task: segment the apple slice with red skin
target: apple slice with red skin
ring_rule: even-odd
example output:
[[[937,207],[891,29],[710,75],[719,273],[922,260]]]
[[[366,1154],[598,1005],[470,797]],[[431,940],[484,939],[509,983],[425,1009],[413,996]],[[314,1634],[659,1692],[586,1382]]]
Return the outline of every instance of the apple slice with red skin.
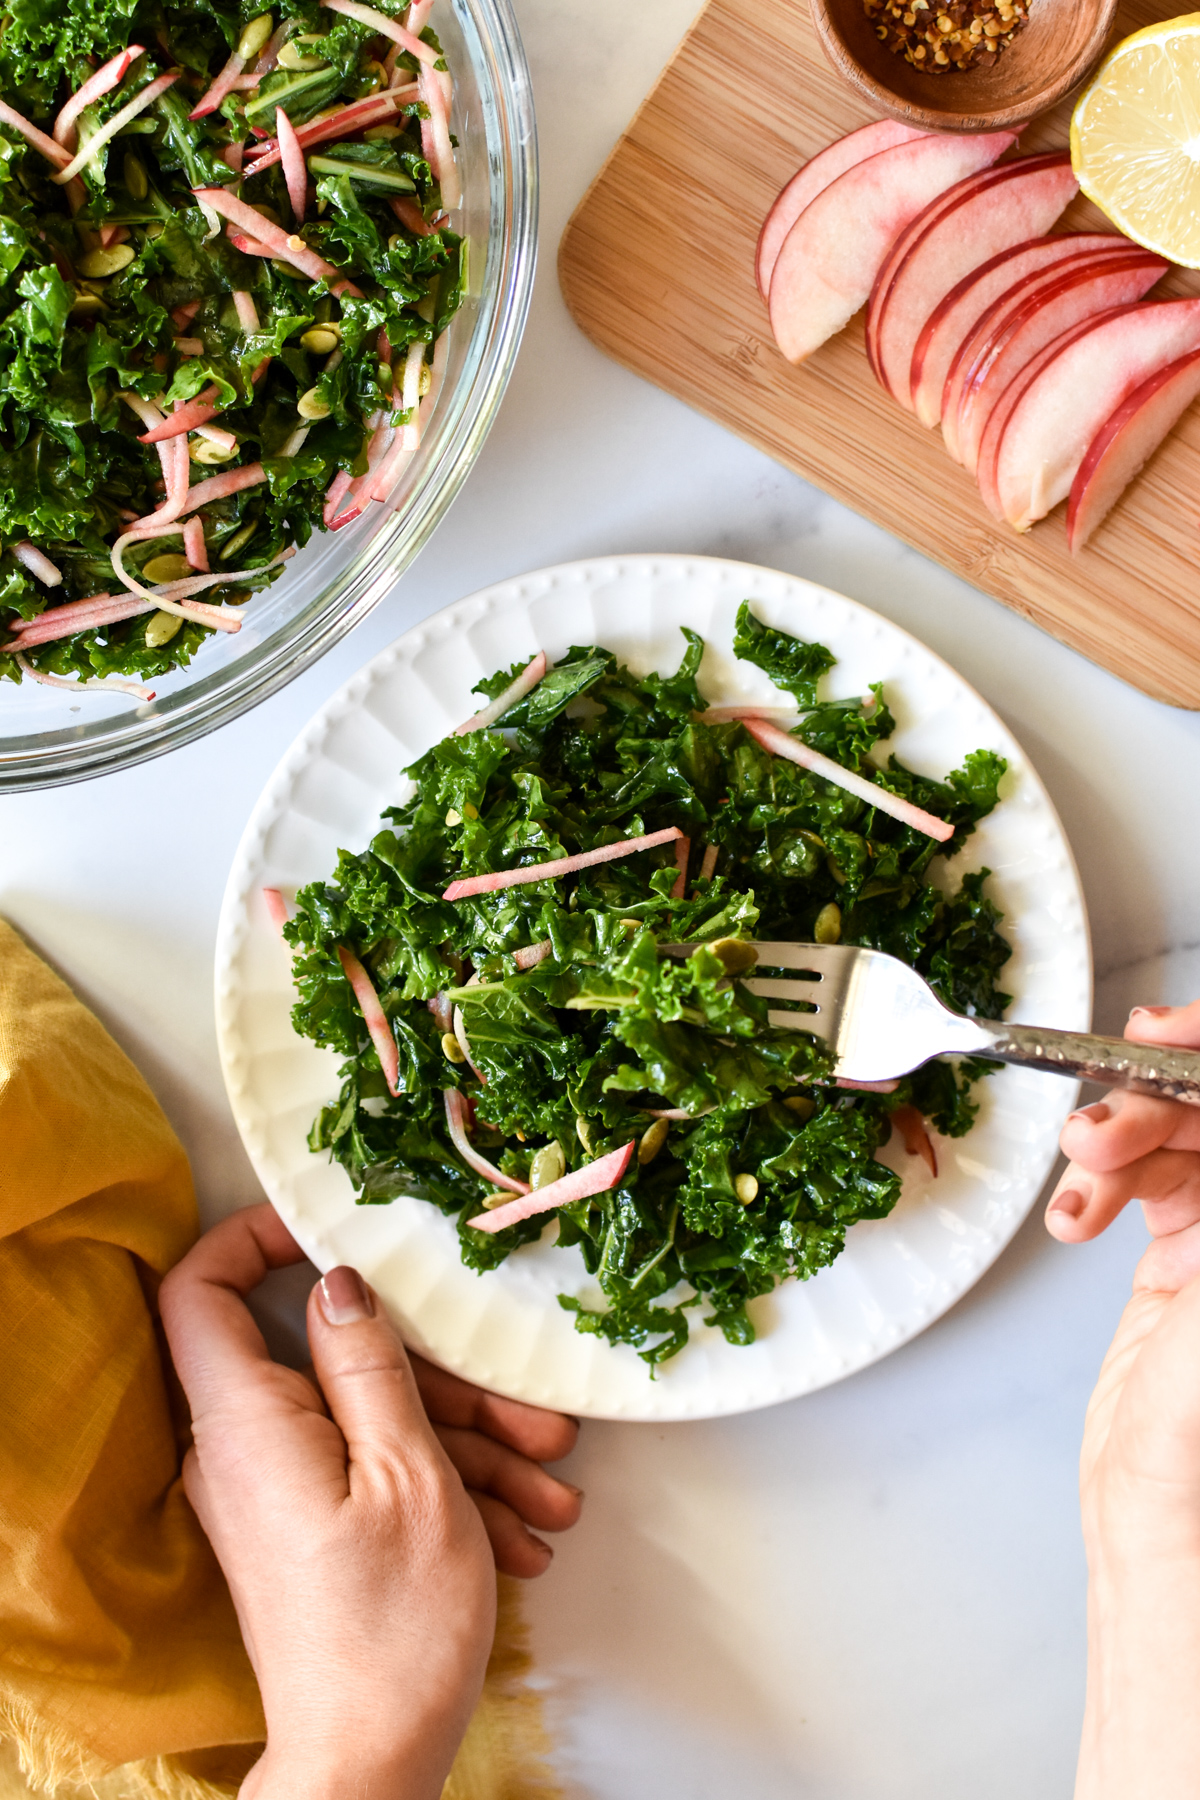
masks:
[[[899,270],[910,252],[926,231],[939,222],[944,213],[971,196],[978,187],[993,181],[1001,171],[986,165],[939,195],[896,236],[881,267],[870,297],[865,325],[865,343],[870,366],[877,379],[882,379],[878,362],[876,329],[884,303]]]
[[[911,374],[913,352],[922,328],[937,305],[959,281],[999,251],[1048,232],[1079,189],[1068,152],[1026,157],[992,168],[984,178],[968,178],[947,195],[936,218],[922,230],[910,226],[910,245],[886,287],[873,295],[868,316],[868,334],[873,330],[875,363],[881,384],[904,406],[912,411]]]
[[[1125,255],[1106,254],[1093,264],[1068,265],[1054,282],[1035,285],[1025,298],[999,318],[995,329],[978,350],[960,384],[960,396],[955,410],[948,380],[942,423],[947,446],[968,471],[976,474],[981,442],[992,408],[1035,354],[1066,331],[1112,307],[1142,298],[1170,266],[1162,259],[1131,245]]]
[[[1070,490],[1067,524],[1068,546],[1073,555],[1078,553],[1200,392],[1200,347],[1157,370],[1120,405],[1101,428],[1080,465]]]
[[[947,210],[955,205],[965,192],[972,192],[978,185],[992,179],[997,171],[989,165],[977,170],[934,198],[894,239],[881,266],[869,299],[864,331],[865,348],[872,373],[881,380],[877,351],[877,327],[882,302],[890,290],[894,277],[915,243]]]
[[[1018,281],[1052,268],[1060,269],[1090,256],[1128,248],[1131,241],[1114,232],[1096,232],[1041,237],[1000,252],[959,282],[934,309],[917,338],[910,371],[910,388],[914,410],[921,422],[932,429],[940,423],[946,378],[958,352],[974,332],[985,312],[1010,294]]]
[[[948,369],[941,400],[941,426],[946,448],[955,461],[964,461],[959,442],[959,416],[965,391],[980,370],[981,363],[1006,341],[1005,334],[1013,323],[1025,318],[1032,302],[1034,315],[1041,297],[1065,281],[1110,265],[1115,253],[1106,247],[1093,253],[1069,257],[1064,262],[1054,262],[1026,273],[987,306],[955,352]],[[1151,254],[1123,240],[1121,254]],[[1058,333],[1051,330],[1045,341]]]
[[[769,210],[761,230],[756,251],[756,279],[764,302],[768,298],[771,275],[780,249],[791,227],[808,204],[834,180],[853,166],[893,146],[928,134],[894,120],[884,119],[860,128],[830,145],[807,162],[782,190]]]
[[[892,147],[854,166],[831,183],[802,212],[785,239],[772,274],[769,300],[772,329],[784,357],[796,364],[841,329],[865,303],[893,239],[933,198],[974,170],[992,165],[1015,140],[1014,132],[970,136],[929,135]]]
[[[876,379],[880,379],[876,350],[876,329],[880,299],[890,290],[893,278],[915,240],[936,221],[961,190],[965,183],[957,183],[938,195],[895,237],[879,270],[869,299],[864,328],[864,342],[869,364]],[[963,179],[973,187],[993,173],[993,169],[988,165]]]
[[[983,167],[938,195],[894,238],[872,287],[864,327],[864,343],[871,372],[878,383],[883,381],[877,354],[876,333],[885,295],[890,292],[896,272],[914,244],[966,191],[971,191],[997,173],[993,167]]]
[[[992,411],[980,447],[976,478],[984,503],[997,519],[1004,519],[1000,499],[995,485],[996,455],[999,443],[1009,418],[1027,388],[1047,364],[1066,346],[1101,322],[1128,310],[1129,305],[1136,306],[1139,302],[1132,302],[1127,305],[1110,308],[1102,314],[1082,321],[1038,352],[1009,386]]]
[[[1088,282],[1105,273],[1120,270],[1124,275],[1131,258],[1140,269],[1142,259],[1151,259],[1153,254],[1123,239],[1117,252],[1107,248],[1070,258],[1024,276],[986,309],[953,358],[943,390],[941,428],[950,456],[974,470],[974,444],[970,461],[962,446],[965,397],[1006,353],[1015,332],[1025,332],[1005,361],[1005,377],[987,397],[989,405],[1029,357],[1077,319],[1082,320],[1103,309],[1103,304],[1089,301],[1086,295],[1070,298],[1075,282]],[[1136,288],[1132,293],[1119,292],[1109,305],[1137,296]],[[1044,304],[1059,310],[1043,311]],[[1071,304],[1083,309],[1071,313]]]
[[[1057,350],[1023,392],[1001,433],[995,456],[993,483],[1004,516],[1018,531],[1025,531],[1067,496],[1089,448],[1107,419],[1132,393],[1159,370],[1200,347],[1200,297],[1134,304],[1099,322]]]

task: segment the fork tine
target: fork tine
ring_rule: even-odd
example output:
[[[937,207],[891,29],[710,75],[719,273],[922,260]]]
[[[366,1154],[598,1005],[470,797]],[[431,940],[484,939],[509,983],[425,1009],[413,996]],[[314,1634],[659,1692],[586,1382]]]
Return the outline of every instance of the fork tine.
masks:
[[[787,1000],[798,1005],[804,1003],[819,1011],[820,977],[813,981],[753,977],[740,979],[740,984],[753,994],[768,998]]]
[[[755,941],[752,946],[757,951],[759,965],[813,973],[819,977],[842,972],[847,959],[855,954],[854,947],[843,945],[824,945],[812,943]]]
[[[822,975],[818,974],[808,981],[753,977],[740,979],[740,985],[759,997],[792,1001],[798,1006],[803,1005],[807,1010],[785,1011],[773,1008],[768,1013],[768,1024],[779,1028],[808,1032],[824,1040],[830,1038],[833,1019],[831,1009],[820,1005]]]
[[[836,978],[844,972],[847,957],[855,955],[852,947],[799,942],[755,941],[754,946],[758,954],[758,967],[787,969],[799,978],[792,981],[758,977],[743,982],[746,987],[764,997],[805,1002],[811,1010],[784,1011],[773,1007],[768,1013],[768,1022],[772,1027],[808,1033],[827,1043],[836,1040],[838,1008],[828,1001],[821,1005],[821,987],[826,980]]]
[[[808,1033],[826,1041],[830,1040],[833,1028],[832,1020],[826,1015],[819,1012],[799,1012],[770,1009],[767,1016],[768,1023],[773,1027]]]

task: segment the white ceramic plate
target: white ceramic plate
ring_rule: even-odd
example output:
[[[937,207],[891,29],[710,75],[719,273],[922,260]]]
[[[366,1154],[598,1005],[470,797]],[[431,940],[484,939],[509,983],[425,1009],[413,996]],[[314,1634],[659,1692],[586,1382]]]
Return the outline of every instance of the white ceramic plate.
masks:
[[[986,864],[1014,951],[1004,978],[1017,1020],[1083,1030],[1090,1024],[1091,970],[1085,907],[1071,851],[1043,786],[1001,721],[953,670],[913,638],[859,604],[785,574],[716,559],[638,556],[564,565],[501,584],[448,607],[374,659],[325,705],[283,758],[249,819],[225,891],[216,956],[216,1014],[225,1079],[237,1124],[262,1185],[318,1268],[353,1263],[384,1297],[413,1347],[489,1389],[581,1415],[648,1420],[699,1418],[755,1408],[814,1390],[873,1362],[936,1320],[973,1285],[1009,1242],[1044,1184],[1077,1086],[1054,1077],[1008,1068],[982,1085],[980,1119],[965,1140],[938,1140],[939,1178],[891,1142],[883,1156],[904,1174],[903,1197],[889,1218],[855,1225],[839,1261],[806,1284],[792,1280],[750,1307],[760,1335],[751,1348],[730,1348],[717,1330],[694,1323],[690,1345],[653,1379],[633,1349],[578,1334],[555,1298],[561,1292],[600,1298],[576,1251],[556,1248],[554,1228],[481,1277],[461,1267],[453,1225],[427,1203],[404,1198],[387,1207],[357,1207],[345,1171],[308,1151],[304,1138],[317,1108],[335,1096],[337,1057],[293,1034],[289,962],[261,903],[263,885],[292,894],[303,883],[331,875],[339,847],[361,849],[373,834],[382,808],[404,797],[403,768],[478,706],[470,688],[484,674],[544,647],[553,658],[573,644],[604,644],[640,673],[675,667],[685,645],[677,627],[686,622],[708,640],[699,683],[712,702],[780,700],[764,676],[731,656],[735,610],[749,596],[763,619],[829,645],[840,660],[826,681],[831,697],[854,694],[882,678],[899,727],[890,747],[915,768],[940,777],[980,745],[1009,759],[1001,803],[954,865],[960,873]]]

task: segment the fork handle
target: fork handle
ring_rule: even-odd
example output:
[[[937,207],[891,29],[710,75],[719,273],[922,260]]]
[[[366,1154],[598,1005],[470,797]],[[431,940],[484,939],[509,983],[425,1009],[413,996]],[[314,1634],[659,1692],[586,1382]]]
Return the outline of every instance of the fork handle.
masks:
[[[1136,1043],[1121,1039],[977,1019],[973,1021],[991,1041],[977,1053],[1013,1064],[1031,1067],[1111,1087],[1200,1106],[1200,1051]]]

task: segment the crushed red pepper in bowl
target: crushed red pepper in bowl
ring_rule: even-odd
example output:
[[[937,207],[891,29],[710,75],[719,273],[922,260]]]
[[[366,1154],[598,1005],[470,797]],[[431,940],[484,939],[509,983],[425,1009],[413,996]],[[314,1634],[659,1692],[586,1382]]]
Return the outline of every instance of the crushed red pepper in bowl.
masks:
[[[884,44],[915,67],[937,75],[989,65],[1028,22],[1029,0],[955,0],[942,6],[937,0],[863,0],[864,10]]]

